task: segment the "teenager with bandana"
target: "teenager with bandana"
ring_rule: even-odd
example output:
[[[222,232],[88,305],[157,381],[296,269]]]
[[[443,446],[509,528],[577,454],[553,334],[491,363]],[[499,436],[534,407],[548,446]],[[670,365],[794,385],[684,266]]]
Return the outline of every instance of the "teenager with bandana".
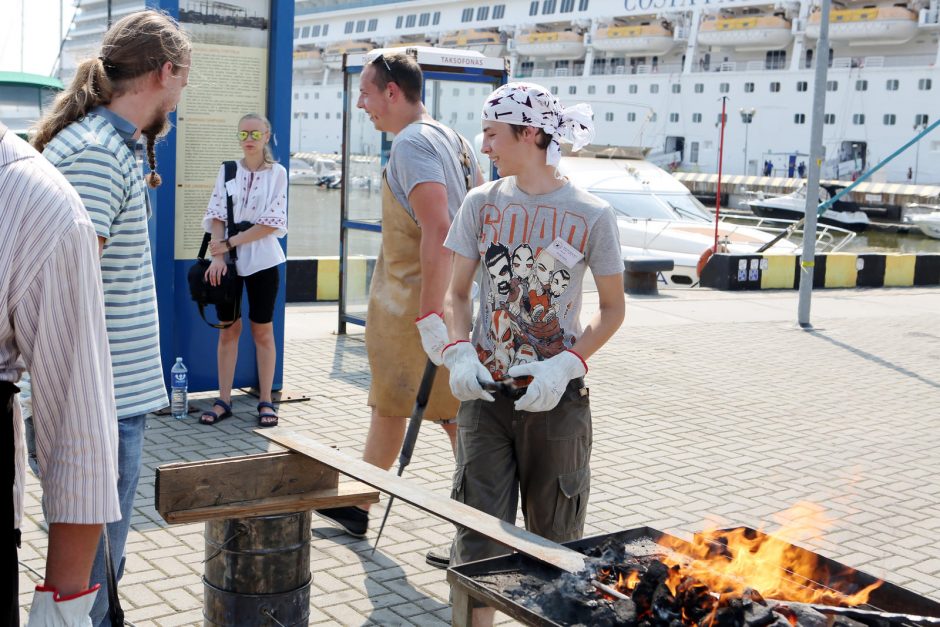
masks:
[[[609,204],[578,188],[557,173],[561,140],[570,141],[576,151],[593,139],[592,110],[585,104],[564,109],[547,89],[530,83],[509,83],[488,96],[482,111],[483,149],[502,177],[472,190],[462,204],[444,244],[456,254],[444,309],[452,343],[442,351],[454,395],[462,401],[458,415],[457,461],[451,497],[514,524],[520,500],[528,530],[559,543],[582,537],[590,486],[591,420],[588,392],[583,379],[588,369],[586,361],[614,334],[624,320],[623,264],[615,216]],[[451,552],[452,566],[505,553],[505,548],[465,528],[458,528]],[[493,250],[514,250],[509,269],[520,276],[483,275],[481,308],[471,331],[471,285],[482,261],[489,265]],[[483,384],[493,380],[493,369],[485,366],[480,356],[497,352],[510,361],[506,376],[528,386],[514,395],[486,391]],[[579,322],[584,274],[590,268],[599,294],[599,309],[583,329]],[[474,608],[474,625],[492,624],[493,608]],[[493,336],[489,320],[507,320],[511,338]]]

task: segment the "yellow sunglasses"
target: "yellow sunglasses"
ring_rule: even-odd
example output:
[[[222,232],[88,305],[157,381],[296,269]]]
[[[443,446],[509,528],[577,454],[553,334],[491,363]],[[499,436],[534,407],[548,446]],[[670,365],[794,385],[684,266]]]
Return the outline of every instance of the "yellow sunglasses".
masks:
[[[245,141],[250,138],[257,141],[261,140],[264,136],[264,131],[254,130],[252,131],[238,131],[237,136],[240,141]]]

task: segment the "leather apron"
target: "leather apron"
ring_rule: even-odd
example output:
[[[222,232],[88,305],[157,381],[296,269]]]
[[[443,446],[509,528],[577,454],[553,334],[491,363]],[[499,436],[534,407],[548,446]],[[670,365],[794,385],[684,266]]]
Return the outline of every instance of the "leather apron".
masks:
[[[415,322],[419,312],[421,281],[420,251],[421,228],[396,198],[383,173],[382,196],[382,243],[370,286],[365,337],[371,373],[371,384],[368,403],[382,416],[403,417],[412,415],[419,385],[427,360]],[[452,396],[449,385],[449,371],[443,366],[439,366],[423,417],[427,420],[453,419],[459,407],[459,401]]]

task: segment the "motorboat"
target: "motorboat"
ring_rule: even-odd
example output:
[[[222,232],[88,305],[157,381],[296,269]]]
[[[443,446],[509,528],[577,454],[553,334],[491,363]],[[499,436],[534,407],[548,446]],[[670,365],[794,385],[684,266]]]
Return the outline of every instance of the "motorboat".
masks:
[[[936,239],[940,239],[940,205],[931,205],[915,204],[911,203],[905,207],[904,216],[905,221],[916,226],[926,236]]]
[[[316,185],[329,189],[339,189],[342,173],[339,164],[332,159],[317,157],[306,159],[294,156],[289,161],[289,180],[291,184]]]
[[[747,207],[757,216],[769,218],[789,220],[798,220],[804,218],[807,191],[805,181],[798,189],[791,193],[777,196],[765,196],[761,191],[742,202]],[[837,203],[834,207],[826,210],[818,219],[819,223],[826,224],[858,232],[865,231],[870,225],[870,218],[853,203]],[[819,193],[819,204],[828,200],[837,188],[833,186],[820,186]]]

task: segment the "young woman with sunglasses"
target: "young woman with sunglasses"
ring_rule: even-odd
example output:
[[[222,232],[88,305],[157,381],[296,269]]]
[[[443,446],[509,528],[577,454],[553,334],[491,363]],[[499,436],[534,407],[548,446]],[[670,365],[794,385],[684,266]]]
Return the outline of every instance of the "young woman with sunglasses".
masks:
[[[259,114],[249,113],[242,117],[238,125],[237,136],[244,155],[237,163],[237,172],[234,181],[225,182],[224,165],[220,171],[203,220],[203,228],[213,235],[208,249],[213,259],[206,275],[211,284],[217,285],[227,270],[226,255],[237,248],[236,267],[248,294],[248,316],[256,349],[259,384],[258,424],[262,427],[276,427],[278,418],[271,396],[276,359],[276,349],[272,323],[279,282],[279,266],[287,260],[278,240],[287,233],[287,170],[275,161],[269,147],[271,129],[269,121]],[[242,323],[234,308],[218,307],[217,313],[221,323],[235,322],[230,326],[220,330],[218,349],[219,396],[211,409],[204,412],[199,419],[202,424],[213,425],[231,416],[231,395]],[[227,195],[232,195],[235,221],[239,226],[239,232],[231,235],[227,228]]]

